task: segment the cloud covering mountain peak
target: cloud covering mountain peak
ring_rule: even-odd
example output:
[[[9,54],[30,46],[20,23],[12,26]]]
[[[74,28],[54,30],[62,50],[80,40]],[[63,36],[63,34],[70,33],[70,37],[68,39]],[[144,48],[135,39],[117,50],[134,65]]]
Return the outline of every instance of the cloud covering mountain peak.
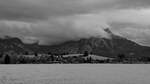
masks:
[[[119,35],[124,36],[129,39],[133,40],[137,42],[145,45],[149,45],[150,37],[149,39],[150,33],[149,35],[150,28],[149,30],[150,23],[149,19],[150,9],[149,4],[150,6],[150,1],[148,0],[1,0],[0,3],[0,33],[1,37],[7,35],[18,37],[22,39],[25,43],[30,43],[37,42],[37,41],[41,44],[51,44],[63,42],[69,40],[76,40],[82,38],[87,38],[91,36],[95,36],[108,37],[108,35],[103,29],[107,27],[111,28],[111,29],[114,33]]]

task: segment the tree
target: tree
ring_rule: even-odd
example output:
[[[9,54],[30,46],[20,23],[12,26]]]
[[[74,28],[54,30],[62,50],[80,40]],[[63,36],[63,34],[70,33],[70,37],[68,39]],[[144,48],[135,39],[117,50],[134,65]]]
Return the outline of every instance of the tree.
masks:
[[[119,62],[121,62],[125,59],[125,55],[123,54],[118,54],[118,58]]]
[[[8,55],[6,55],[4,59],[4,63],[6,64],[10,64],[10,56]]]
[[[49,52],[48,51],[48,55],[51,55],[53,53]]]
[[[92,63],[92,59],[93,61],[92,57],[87,57],[87,63]]]
[[[37,58],[38,55],[39,54],[35,52],[34,54]]]
[[[29,55],[29,52],[27,51],[26,50],[25,55]]]
[[[54,55],[51,55],[51,61],[54,61],[55,60]]]
[[[89,56],[89,52],[88,51],[84,51],[84,56]]]
[[[2,58],[4,54],[3,52],[1,53],[0,54],[0,58]]]

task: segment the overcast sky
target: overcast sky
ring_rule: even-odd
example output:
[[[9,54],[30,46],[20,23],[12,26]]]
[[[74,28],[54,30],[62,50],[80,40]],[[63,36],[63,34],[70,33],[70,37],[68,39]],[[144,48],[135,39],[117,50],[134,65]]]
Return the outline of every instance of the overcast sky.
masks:
[[[25,43],[32,43],[38,41],[42,44],[50,44],[67,41],[68,40],[73,40],[82,38],[86,38],[91,36],[95,36],[108,37],[108,35],[103,30],[103,28],[109,27],[115,34],[122,36],[137,42],[141,44],[150,46],[150,0],[0,0],[0,36],[10,35],[13,36],[21,38]]]

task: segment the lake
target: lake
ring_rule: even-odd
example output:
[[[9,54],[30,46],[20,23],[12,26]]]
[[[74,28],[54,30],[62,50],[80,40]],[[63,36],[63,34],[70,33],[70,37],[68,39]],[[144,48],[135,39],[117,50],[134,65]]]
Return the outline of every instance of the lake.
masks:
[[[24,65],[21,64],[17,65],[0,65],[0,84],[150,84],[150,65],[148,64],[28,64]]]

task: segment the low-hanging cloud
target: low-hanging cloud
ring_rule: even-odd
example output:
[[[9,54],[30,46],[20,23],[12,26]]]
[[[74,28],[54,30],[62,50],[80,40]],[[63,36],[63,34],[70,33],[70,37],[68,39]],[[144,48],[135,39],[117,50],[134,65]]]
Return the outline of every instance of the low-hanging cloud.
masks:
[[[9,35],[14,37],[18,37],[22,39],[24,43],[30,43],[39,42],[41,44],[51,44],[60,43],[69,40],[77,40],[81,38],[87,38],[93,36],[105,37],[108,38],[108,37],[107,33],[103,31],[103,28],[99,28],[99,27],[95,25],[95,21],[94,23],[91,22],[94,22],[89,20],[91,20],[90,18],[85,20],[84,18],[77,19],[78,17],[74,17],[75,19],[68,17],[64,18],[60,18],[53,20],[43,21],[32,23],[22,22],[6,21],[2,21],[0,24],[2,28],[0,33],[3,35]],[[106,26],[108,25],[101,24],[101,25]],[[96,23],[99,24],[100,20]],[[88,20],[90,21],[87,21]]]
[[[145,31],[136,31],[138,30],[149,30],[149,22],[150,7],[149,9],[150,1],[148,0],[1,0],[0,3],[0,33],[1,37],[7,35],[18,37],[24,42],[27,43],[31,43],[38,42],[41,44],[53,44],[62,42],[70,40],[77,40],[81,38],[87,38],[93,36],[107,37],[108,39],[108,34],[102,30],[104,29],[102,28],[109,27],[110,27],[112,31],[118,34],[126,37],[137,42],[148,45],[149,40],[145,40],[149,35],[150,34]],[[133,35],[132,32],[133,32],[135,31],[137,36]],[[142,33],[144,32],[147,34],[146,35]]]

